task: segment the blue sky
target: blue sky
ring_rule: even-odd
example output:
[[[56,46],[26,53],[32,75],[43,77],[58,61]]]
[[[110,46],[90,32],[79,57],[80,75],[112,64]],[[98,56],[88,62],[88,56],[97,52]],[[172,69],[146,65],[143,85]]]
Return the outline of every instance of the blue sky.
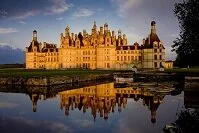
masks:
[[[9,45],[15,48],[19,48],[23,50],[27,47],[32,39],[32,31],[37,29],[38,33],[38,38],[40,42],[44,42],[55,43],[59,45],[60,33],[64,32],[65,27],[68,25],[70,28],[71,32],[78,33],[85,29],[90,33],[94,19],[97,23],[98,29],[107,21],[109,25],[109,29],[116,31],[120,29],[127,35],[128,39],[128,44],[131,45],[135,42],[141,43],[143,38],[149,35],[150,29],[150,21],[155,20],[157,24],[157,32],[160,39],[164,42],[166,50],[166,59],[174,59],[176,54],[171,52],[171,46],[173,42],[178,35],[179,31],[179,26],[177,19],[174,15],[173,10],[175,2],[179,2],[181,0],[5,0],[1,0],[0,9],[0,45]]]

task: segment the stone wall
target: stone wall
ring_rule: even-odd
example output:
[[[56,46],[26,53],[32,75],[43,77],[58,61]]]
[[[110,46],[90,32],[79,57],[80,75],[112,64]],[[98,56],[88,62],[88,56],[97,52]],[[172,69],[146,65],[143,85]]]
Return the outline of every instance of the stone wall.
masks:
[[[94,81],[99,80],[109,79],[113,78],[112,74],[101,74],[99,75],[94,75],[76,76],[63,76],[45,77],[32,77],[28,78],[18,77],[0,77],[0,85],[10,85],[33,86],[41,86],[56,85],[67,84],[71,83],[76,84],[80,82]]]

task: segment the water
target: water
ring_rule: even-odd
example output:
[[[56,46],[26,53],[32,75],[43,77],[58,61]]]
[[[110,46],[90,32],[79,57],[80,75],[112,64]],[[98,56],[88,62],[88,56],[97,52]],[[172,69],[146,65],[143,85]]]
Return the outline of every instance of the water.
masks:
[[[68,90],[62,87],[61,91],[50,96],[47,91],[38,91],[34,90],[23,93],[0,92],[0,133],[9,132],[17,133],[22,132],[34,132],[62,133],[80,133],[78,132],[87,133],[121,133],[147,133],[151,132],[155,133],[159,133],[163,132],[163,128],[166,124],[170,124],[176,120],[179,112],[185,108],[184,103],[184,92],[174,96],[169,93],[159,93],[152,91],[146,87],[141,88],[137,87],[115,88],[113,82],[107,83]]]

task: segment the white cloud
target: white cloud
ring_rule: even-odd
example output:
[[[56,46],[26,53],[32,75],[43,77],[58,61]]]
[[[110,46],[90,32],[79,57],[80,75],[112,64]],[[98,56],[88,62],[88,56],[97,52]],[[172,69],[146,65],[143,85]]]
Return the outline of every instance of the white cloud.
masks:
[[[6,34],[18,32],[15,28],[0,28],[0,34]]]
[[[59,18],[56,18],[56,20],[63,20],[65,18],[61,17],[57,17]]]
[[[93,11],[85,8],[80,8],[82,9],[78,9],[78,11],[77,11],[72,15],[75,17],[87,17],[92,15],[95,13]]]
[[[98,8],[97,11],[100,12],[104,10],[103,8]]]
[[[45,11],[44,14],[47,15],[51,15],[58,14],[62,13],[66,11],[71,7],[73,7],[73,4],[68,4],[63,0],[59,0],[59,1],[58,5],[56,1],[56,4],[51,6],[52,7],[45,7]]]
[[[43,2],[38,1],[26,2],[22,2],[20,6],[19,4],[19,7],[11,8],[10,7],[6,10],[0,10],[0,19],[23,19],[37,15],[41,15],[39,14],[46,15],[51,15],[63,13],[66,11],[68,11],[72,6],[73,8],[73,4],[65,2],[67,1],[65,0],[47,0],[45,1],[41,1]],[[31,5],[31,9],[27,7],[26,9],[26,6],[27,2],[28,3]],[[8,5],[8,2],[7,3]]]
[[[171,34],[172,37],[176,38],[180,35],[177,34]]]
[[[84,128],[87,128],[93,125],[94,125],[94,121],[87,120],[83,119],[85,120],[77,119],[73,122],[76,124]]]
[[[38,13],[38,11],[28,11],[26,12],[21,14],[17,14],[13,16],[9,17],[12,19],[23,19],[33,16],[35,16],[36,13]]]
[[[23,24],[27,24],[23,21],[19,21],[19,23],[25,25]]]
[[[123,17],[127,14],[125,13],[128,13],[129,9],[131,9],[136,6],[140,4],[142,1],[143,0],[111,0],[111,1],[114,5],[115,6],[120,9],[118,11],[118,16]]]
[[[17,106],[18,106],[18,104],[7,102],[0,102],[0,109],[5,108],[13,108]],[[0,44],[1,44],[1,43],[0,42]]]
[[[0,45],[7,45],[7,43],[5,42],[1,42],[0,40]]]

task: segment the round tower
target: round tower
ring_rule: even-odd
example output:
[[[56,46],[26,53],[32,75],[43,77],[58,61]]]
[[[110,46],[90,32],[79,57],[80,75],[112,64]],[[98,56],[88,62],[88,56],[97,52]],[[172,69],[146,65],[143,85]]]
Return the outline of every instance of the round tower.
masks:
[[[37,31],[35,29],[33,32],[33,41],[37,41]]]
[[[151,34],[156,34],[156,23],[157,22],[153,21],[151,23]]]

